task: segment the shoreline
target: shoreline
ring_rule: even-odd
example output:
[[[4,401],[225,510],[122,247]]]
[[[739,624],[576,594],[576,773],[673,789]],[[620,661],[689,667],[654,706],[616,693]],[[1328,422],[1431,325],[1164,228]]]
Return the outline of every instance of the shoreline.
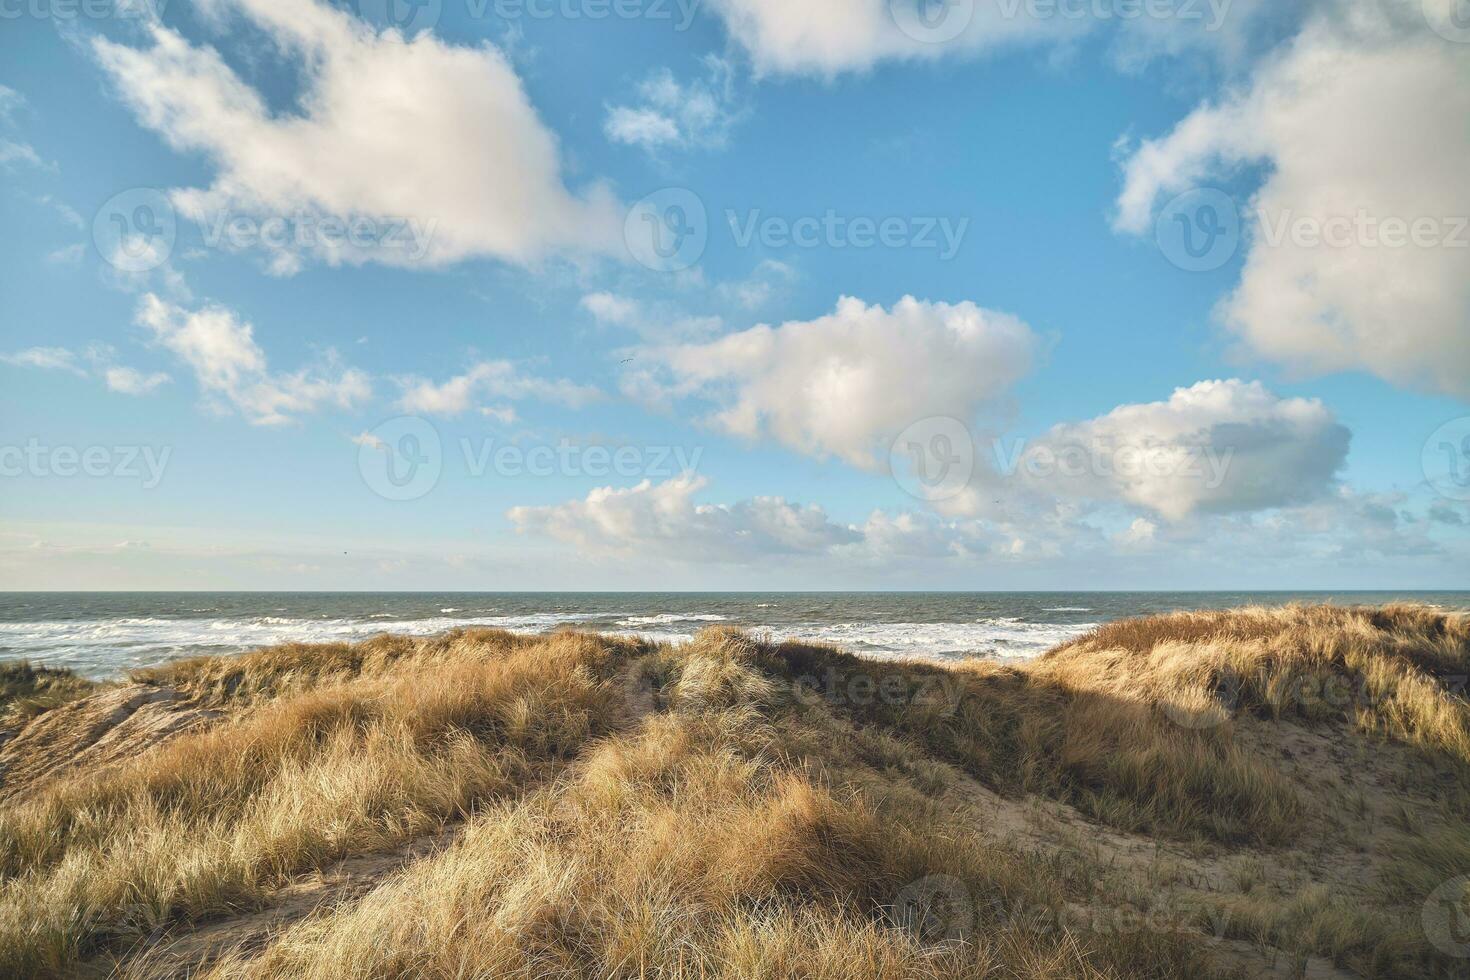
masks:
[[[232,654],[284,642],[358,642],[378,633],[436,634],[457,628],[489,627],[541,634],[567,627],[685,642],[710,623],[727,623],[749,630],[768,629],[776,638],[835,643],[850,651],[880,656],[997,656],[1013,660],[1034,656],[1103,622],[1182,609],[1232,607],[1260,600],[1275,604],[1301,598],[1298,594],[1173,593],[764,593],[730,594],[617,593],[601,594],[370,593],[350,596],[295,593],[248,594],[221,593],[30,596],[23,601],[0,596],[0,657],[70,667],[99,678],[187,656]],[[1413,593],[1413,601],[1470,610],[1470,593]],[[1361,605],[1364,594],[1325,594],[1346,605]],[[1388,594],[1382,601],[1398,601],[1403,594]]]

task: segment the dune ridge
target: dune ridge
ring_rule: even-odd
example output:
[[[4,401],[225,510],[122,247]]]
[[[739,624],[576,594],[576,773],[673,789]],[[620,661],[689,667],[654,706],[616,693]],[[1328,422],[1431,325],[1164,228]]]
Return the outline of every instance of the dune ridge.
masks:
[[[1381,608],[1296,607],[1179,614],[1111,623],[1028,664],[887,662],[712,627],[684,647],[572,632],[536,637],[469,629],[430,638],[379,637],[357,645],[289,646],[165,665],[107,687],[12,665],[0,682],[0,976],[253,977],[889,977],[1465,976],[1470,797],[1470,618],[1410,605]]]

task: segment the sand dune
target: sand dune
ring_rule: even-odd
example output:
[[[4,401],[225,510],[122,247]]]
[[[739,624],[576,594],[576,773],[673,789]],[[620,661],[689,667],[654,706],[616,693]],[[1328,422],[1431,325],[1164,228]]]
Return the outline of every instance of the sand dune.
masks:
[[[874,662],[815,645],[763,643],[719,627],[680,647],[570,632],[533,638],[485,630],[327,646],[289,646],[170,665],[108,687],[12,668],[5,675],[0,761],[0,974],[246,977],[890,977],[1465,976],[1470,797],[1470,621],[1424,608],[1297,608],[1185,614],[1109,624],[1028,664]]]

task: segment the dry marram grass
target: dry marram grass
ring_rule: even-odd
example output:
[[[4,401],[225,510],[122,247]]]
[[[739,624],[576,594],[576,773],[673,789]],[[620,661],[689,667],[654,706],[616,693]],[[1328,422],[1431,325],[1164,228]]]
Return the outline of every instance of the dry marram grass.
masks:
[[[123,765],[62,767],[0,804],[0,974],[252,977],[1170,977],[1291,972],[1308,963],[1363,976],[1452,976],[1461,967],[1416,926],[1424,898],[1450,876],[1469,872],[1470,709],[1452,681],[1470,669],[1470,622],[1429,609],[1295,607],[1170,616],[1112,624],[1023,667],[968,660],[952,667],[862,660],[822,646],[766,643],[717,629],[680,648],[572,633],[536,638],[473,630],[422,641],[385,637],[354,646],[292,647],[172,664],[131,679],[210,711],[211,722],[154,744]],[[371,873],[293,913],[284,897],[346,877],[362,855],[383,855]],[[87,697],[59,709],[86,718]]]

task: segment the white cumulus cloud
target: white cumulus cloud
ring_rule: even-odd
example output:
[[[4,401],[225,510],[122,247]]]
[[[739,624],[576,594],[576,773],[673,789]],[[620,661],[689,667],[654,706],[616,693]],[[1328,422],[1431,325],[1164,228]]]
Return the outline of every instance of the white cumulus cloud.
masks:
[[[265,220],[286,215],[311,234],[261,237],[276,271],[290,271],[308,254],[331,262],[442,263],[484,255],[523,264],[560,251],[612,252],[621,240],[622,217],[614,197],[601,185],[576,193],[565,185],[557,140],[539,119],[511,65],[496,47],[451,45],[425,31],[407,39],[392,29],[381,32],[342,9],[316,0],[219,0],[262,30],[303,69],[299,114],[270,110],[264,95],[242,80],[212,47],[198,47],[159,23],[148,24],[149,47],[129,47],[99,37],[93,41],[94,54],[140,122],[161,134],[176,149],[205,154],[217,171],[211,187],[174,191],[173,200],[183,214],[211,227],[222,214]],[[367,240],[330,233],[327,218],[375,231]]]
[[[551,506],[513,508],[507,515],[521,532],[545,535],[583,551],[611,555],[626,553],[710,561],[751,561],[770,555],[820,553],[861,539],[860,532],[831,522],[821,507],[796,505],[776,497],[760,497],[730,505],[699,504],[694,497],[708,485],[704,478],[687,475],[656,484],[647,480],[629,489],[597,488],[584,499]]]
[[[774,74],[815,74],[829,77],[843,72],[864,70],[883,60],[927,60],[957,53],[972,53],[1035,37],[1051,36],[1060,31],[1070,34],[1086,29],[1082,24],[1058,19],[1047,21],[1026,16],[1019,0],[949,0],[928,10],[933,30],[924,30],[925,0],[804,0],[798,4],[787,0],[713,0],[712,9],[722,18],[731,37],[746,50],[759,72]],[[894,12],[907,17],[905,32]]]
[[[1451,43],[1428,30],[1418,4],[1331,5],[1278,54],[1261,65],[1248,86],[1214,104],[1200,106],[1164,137],[1139,145],[1128,159],[1115,224],[1123,231],[1146,233],[1162,198],[1253,165],[1268,164],[1269,172],[1248,208],[1246,256],[1240,284],[1219,308],[1224,322],[1251,350],[1269,359],[1312,373],[1359,369],[1402,385],[1470,399],[1470,99],[1470,45]],[[1452,0],[1426,0],[1430,9]]]
[[[795,503],[779,497],[760,496],[727,504],[703,503],[697,498],[710,487],[706,479],[690,473],[661,483],[646,481],[629,488],[596,488],[586,498],[549,506],[516,507],[506,515],[520,533],[546,537],[574,548],[579,556],[598,558],[652,557],[696,564],[754,564],[784,558],[815,563],[817,567],[852,566],[880,567],[938,562],[967,562],[983,558],[1009,560],[1053,554],[1052,550],[1033,548],[1011,528],[975,520],[949,520],[927,513],[874,511],[860,524],[845,524],[833,520],[820,505]]]
[[[1003,450],[1001,470],[1012,474],[1024,486],[1066,498],[1122,502],[1175,522],[1200,513],[1239,513],[1303,504],[1332,494],[1352,436],[1319,400],[1278,397],[1257,382],[1205,381],[1175,391],[1167,401],[1125,405],[1092,420],[1055,426],[1042,439]],[[1130,528],[1129,539],[1136,544],[1152,537],[1152,522]]]
[[[750,440],[767,437],[797,451],[819,457],[834,456],[852,465],[873,471],[884,467],[891,441],[913,423],[936,416],[967,420],[1005,394],[1031,367],[1039,341],[1020,319],[966,302],[951,305],[906,297],[889,309],[844,296],[833,313],[813,320],[758,326],[711,341],[646,349],[624,385],[629,394],[657,401],[696,397],[716,406],[707,421],[718,429]]]
[[[601,323],[619,326],[632,326],[640,322],[642,315],[640,304],[632,298],[606,291],[600,291],[582,296],[580,305],[589,312]]]
[[[1239,53],[1261,10],[1270,6],[1263,0],[1152,0],[1148,3],[1104,2],[1077,0],[761,0],[712,0],[712,6],[734,41],[747,51],[758,72],[770,74],[812,74],[826,77],[868,69],[883,61],[916,61],[979,55],[1030,41],[1064,45],[1095,31],[1115,29],[1115,59],[1127,66],[1160,54],[1172,54],[1191,49],[1217,50],[1228,57]]]

